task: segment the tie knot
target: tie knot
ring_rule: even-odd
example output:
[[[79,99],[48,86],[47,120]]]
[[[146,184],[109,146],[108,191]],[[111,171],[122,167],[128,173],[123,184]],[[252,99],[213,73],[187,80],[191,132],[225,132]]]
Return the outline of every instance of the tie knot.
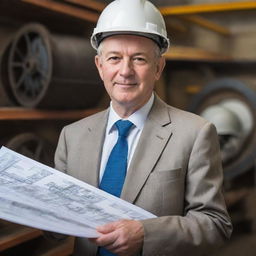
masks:
[[[133,124],[133,123],[128,120],[120,120],[115,123],[115,124],[118,130],[119,136],[123,137],[127,137],[128,133],[130,129]]]

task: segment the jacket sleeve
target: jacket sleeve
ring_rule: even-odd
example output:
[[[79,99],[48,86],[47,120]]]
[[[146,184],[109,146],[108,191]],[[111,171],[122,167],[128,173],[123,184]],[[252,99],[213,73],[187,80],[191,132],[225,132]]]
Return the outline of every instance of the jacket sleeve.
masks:
[[[55,169],[60,170],[58,171],[66,172],[67,166],[67,151],[65,135],[65,128],[63,128],[60,134],[59,140],[57,146],[55,153],[54,161],[55,163]]]
[[[143,256],[164,256],[207,255],[214,249],[221,245],[224,241],[230,237],[232,230],[232,225],[227,212],[222,192],[223,172],[221,164],[219,145],[216,131],[214,126],[207,122],[200,130],[193,142],[192,149],[187,167],[185,182],[185,197],[179,199],[184,201],[184,212],[183,216],[165,216],[152,219],[143,220],[144,232]]]

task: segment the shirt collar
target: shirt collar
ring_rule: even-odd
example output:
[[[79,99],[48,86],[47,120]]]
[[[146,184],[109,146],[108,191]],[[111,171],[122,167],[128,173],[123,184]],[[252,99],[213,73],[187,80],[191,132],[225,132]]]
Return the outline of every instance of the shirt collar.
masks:
[[[141,130],[143,127],[149,112],[153,104],[154,99],[154,95],[153,92],[150,98],[146,104],[131,115],[125,120],[127,120],[131,121],[137,128]],[[122,119],[115,111],[112,106],[112,102],[110,102],[110,109],[109,113],[108,122],[106,129],[106,134],[108,134],[113,131],[113,127],[116,121]]]

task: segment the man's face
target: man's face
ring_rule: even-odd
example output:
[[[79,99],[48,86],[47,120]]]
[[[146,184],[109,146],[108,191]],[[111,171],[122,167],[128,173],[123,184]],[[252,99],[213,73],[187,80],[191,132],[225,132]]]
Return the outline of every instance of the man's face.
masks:
[[[159,79],[165,64],[164,58],[157,56],[156,45],[152,40],[143,37],[131,35],[119,35],[106,38],[102,43],[101,53],[95,57],[95,62],[102,80],[103,80],[105,87],[112,101],[114,109],[117,111],[121,108],[134,112],[146,103],[150,97],[154,88],[155,82]]]

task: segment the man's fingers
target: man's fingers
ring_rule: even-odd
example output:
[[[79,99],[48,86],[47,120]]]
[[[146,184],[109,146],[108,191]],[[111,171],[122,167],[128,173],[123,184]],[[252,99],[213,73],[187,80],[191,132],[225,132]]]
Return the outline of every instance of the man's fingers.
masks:
[[[104,234],[112,232],[116,229],[116,225],[114,221],[113,223],[109,223],[98,227],[96,229],[97,231]]]
[[[117,239],[117,235],[114,231],[116,230],[116,224],[114,223],[108,223],[108,224],[100,226],[96,228],[99,233],[101,233],[101,235],[97,238],[93,238],[89,240],[99,246],[107,247],[111,245],[113,245],[114,241]]]
[[[114,222],[98,227],[97,231],[102,234],[97,238],[89,240],[92,241],[97,245],[105,248],[113,253],[124,256],[128,256],[135,255],[141,250],[143,242],[144,232],[142,224],[138,221],[132,220],[119,220],[121,221]]]
[[[114,243],[114,242],[117,238],[115,233],[109,233],[105,234],[102,234],[100,237],[91,239],[89,240],[91,241],[97,245],[99,246],[106,247],[107,247]]]

